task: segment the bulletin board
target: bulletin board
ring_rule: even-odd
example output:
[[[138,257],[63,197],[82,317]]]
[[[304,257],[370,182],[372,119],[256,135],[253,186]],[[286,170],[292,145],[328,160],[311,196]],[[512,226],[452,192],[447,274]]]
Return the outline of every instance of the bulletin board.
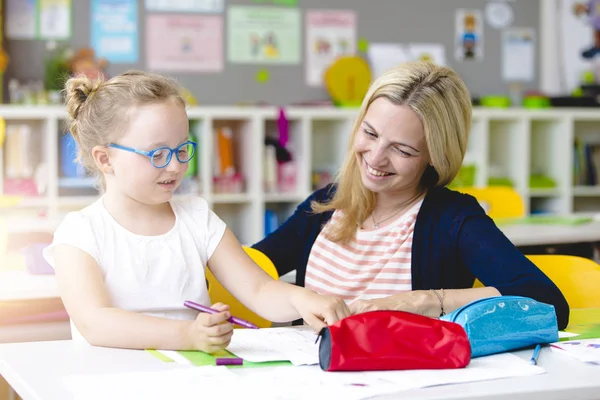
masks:
[[[326,9],[355,10],[357,18],[357,37],[370,42],[436,43],[445,45],[447,64],[458,72],[466,82],[473,96],[481,96],[491,94],[508,94],[508,84],[502,80],[502,30],[493,27],[485,20],[482,28],[484,56],[480,61],[457,61],[454,56],[455,46],[456,9],[478,9],[483,13],[488,0],[298,0],[298,6],[301,11],[300,64],[254,65],[227,62],[227,8],[231,5],[267,5],[266,1],[256,2],[252,0],[224,0],[223,44],[224,62],[221,72],[210,71],[171,73],[182,85],[191,91],[202,105],[232,105],[249,102],[262,102],[275,105],[285,105],[329,99],[324,87],[312,87],[306,84],[304,60],[306,56],[305,49],[304,14],[307,9]],[[42,79],[45,41],[5,39],[5,45],[11,60],[6,75],[21,80]],[[78,0],[73,2],[72,36],[70,43],[76,48],[89,46],[91,42],[90,13],[90,0]],[[540,0],[509,1],[514,16],[511,26],[533,28],[537,33],[540,25]],[[137,62],[129,64],[111,64],[108,69],[108,75],[114,75],[130,69],[147,69],[147,57],[145,44],[147,19],[144,1],[140,0],[138,4],[139,36],[139,57]],[[538,77],[536,72],[533,80],[522,85],[524,90],[538,88]],[[268,79],[257,79],[261,72],[268,71]],[[535,69],[539,70],[538,56],[535,50]]]

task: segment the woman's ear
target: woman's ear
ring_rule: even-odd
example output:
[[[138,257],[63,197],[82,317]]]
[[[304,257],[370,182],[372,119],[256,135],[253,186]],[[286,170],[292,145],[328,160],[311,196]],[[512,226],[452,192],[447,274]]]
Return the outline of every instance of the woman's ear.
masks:
[[[99,170],[105,174],[113,174],[113,168],[110,161],[110,157],[108,152],[108,148],[104,146],[96,146],[92,148],[92,156],[96,165]]]

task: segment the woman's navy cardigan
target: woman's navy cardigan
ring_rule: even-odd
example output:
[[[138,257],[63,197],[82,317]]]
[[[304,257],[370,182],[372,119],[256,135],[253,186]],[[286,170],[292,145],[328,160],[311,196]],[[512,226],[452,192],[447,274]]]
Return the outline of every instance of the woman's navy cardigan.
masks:
[[[563,295],[554,283],[518,250],[490,219],[474,197],[444,188],[432,188],[425,197],[417,217],[414,230],[412,248],[412,290],[471,288],[476,277],[485,285],[494,287],[503,295],[515,295],[529,297],[555,306],[559,329],[565,329],[569,319],[569,307]],[[304,286],[307,261],[312,247],[324,224],[331,218],[332,212],[317,214],[311,212],[311,201],[329,201],[336,188],[331,185],[315,192],[297,207],[293,215],[274,232],[253,246],[264,253],[274,262],[280,276],[296,269],[296,285]]]

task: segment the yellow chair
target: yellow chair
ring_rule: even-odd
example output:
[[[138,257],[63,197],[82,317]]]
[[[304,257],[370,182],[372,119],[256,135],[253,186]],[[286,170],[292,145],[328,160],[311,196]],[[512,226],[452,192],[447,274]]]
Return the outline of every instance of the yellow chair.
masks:
[[[543,272],[550,278],[561,291],[572,309],[585,308],[600,308],[600,265],[589,259],[581,257],[566,255],[528,255],[527,257]],[[473,287],[483,287],[480,281],[476,280]]]
[[[272,327],[272,322],[261,317],[247,308],[240,302],[219,283],[207,267],[206,272],[206,277],[208,284],[208,293],[213,303],[221,302],[230,306],[231,315],[238,317],[253,323],[260,328]],[[275,279],[279,278],[278,273],[274,265],[268,257],[258,250],[248,247],[244,247],[245,251],[254,261],[258,265],[268,274]],[[240,328],[236,324],[235,328]]]
[[[491,186],[483,188],[467,187],[462,187],[456,188],[457,191],[471,195],[476,198],[492,219],[513,218],[520,218],[525,216],[525,209],[523,200],[518,192],[511,187],[499,186]]]

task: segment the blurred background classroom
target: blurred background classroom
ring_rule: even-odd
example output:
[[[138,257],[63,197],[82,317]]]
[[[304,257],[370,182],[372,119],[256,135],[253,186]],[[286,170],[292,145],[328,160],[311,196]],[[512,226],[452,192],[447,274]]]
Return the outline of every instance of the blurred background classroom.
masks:
[[[451,187],[475,195],[506,235],[526,254],[570,254],[598,260],[597,245],[600,239],[600,66],[592,16],[578,11],[574,0],[492,1],[488,0],[188,0],[1,0],[0,78],[2,82],[0,113],[0,342],[65,338],[69,336],[68,318],[62,306],[51,270],[41,257],[41,251],[52,239],[52,232],[67,212],[85,207],[100,196],[95,179],[75,163],[76,146],[64,126],[66,117],[61,92],[65,78],[77,74],[113,76],[129,69],[140,69],[174,76],[186,90],[191,138],[198,142],[198,151],[177,196],[202,195],[245,245],[255,243],[280,225],[312,191],[332,181],[342,160],[357,109],[371,81],[388,68],[409,60],[427,60],[454,68],[467,83],[474,104],[472,132],[462,170]]]

